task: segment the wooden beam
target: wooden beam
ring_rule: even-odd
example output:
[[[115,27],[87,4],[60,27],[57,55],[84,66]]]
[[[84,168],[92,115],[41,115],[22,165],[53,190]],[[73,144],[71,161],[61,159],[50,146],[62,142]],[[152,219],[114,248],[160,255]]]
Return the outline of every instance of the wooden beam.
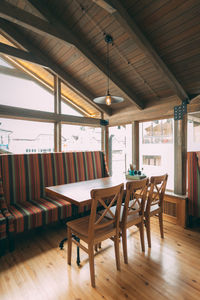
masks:
[[[19,25],[38,34],[44,35],[48,35],[51,37],[57,37],[57,38],[62,40],[62,36],[59,36],[55,27],[55,26],[36,16],[21,9],[16,6],[9,3],[3,0],[1,0],[0,11],[0,17],[7,20],[11,22]],[[66,42],[70,44],[73,44],[73,40],[70,39],[70,34],[66,34],[65,41]]]
[[[41,57],[36,57],[31,53],[25,51],[5,44],[0,42],[0,53],[4,54],[17,58],[37,64],[42,65],[46,67],[43,62],[40,58]]]
[[[174,193],[180,195],[185,195],[186,193],[186,181],[187,173],[186,175],[187,157],[187,115],[184,115],[183,119],[174,121]]]
[[[79,37],[75,36],[72,32],[67,30],[67,34],[70,38],[68,40],[74,41],[72,42],[81,53],[91,62],[102,72],[107,76],[107,66],[99,60],[98,56],[94,53],[92,53],[90,49],[88,47],[83,41],[79,35]],[[61,36],[63,33],[63,38],[66,34],[66,24],[61,23],[49,9],[47,9],[47,4],[46,2],[42,0],[40,1],[28,0],[32,5],[35,8],[51,23],[55,24],[58,31]],[[143,109],[144,108],[144,104],[142,100],[127,86],[125,84],[122,80],[118,78],[115,74],[110,71],[110,80],[120,89],[127,95],[130,102],[136,104],[136,105],[139,109]]]
[[[107,66],[99,60],[99,57],[89,49],[87,45],[79,35],[79,37],[75,36],[71,30],[70,30],[53,16],[50,11],[46,12],[48,8],[42,4],[41,1],[33,1],[31,2],[40,12],[45,14],[48,19],[49,23],[21,9],[2,0],[0,8],[0,17],[31,30],[36,33],[49,35],[54,38],[57,38],[63,42],[69,43],[74,45],[90,62],[103,73],[107,76]],[[111,72],[110,75],[110,80],[120,89],[125,93],[130,101],[137,105],[138,109],[143,109],[144,105],[143,101],[124,83],[115,74]]]
[[[61,82],[59,78],[55,74],[54,79],[54,110],[55,114],[61,114]],[[61,122],[55,122],[54,125],[54,148],[55,152],[60,152],[61,150],[62,145],[61,144]]]
[[[92,94],[83,86],[57,64],[56,63],[52,61],[52,59],[39,49],[26,37],[24,35],[20,30],[17,25],[13,26],[13,24],[8,21],[4,20],[0,18],[0,27],[10,36],[25,48],[36,57],[38,56],[42,60],[43,64],[47,65],[51,70],[61,78],[64,83],[71,88],[71,89],[85,100],[91,104],[97,109],[102,112],[108,114],[106,115],[111,115],[112,113],[112,109],[106,106],[106,105],[103,107],[93,102],[94,95]]]
[[[44,112],[36,110],[26,109],[4,105],[0,105],[0,116],[3,117],[9,117],[19,119],[32,120],[46,122],[60,122],[72,124],[76,124],[95,126],[101,126],[101,119],[97,119],[91,118],[74,116],[70,115],[59,114],[48,112]]]
[[[108,12],[112,14],[113,13],[117,10],[107,2],[109,1],[99,0],[91,0],[99,6],[106,10]]]
[[[132,124],[132,164],[135,165],[137,170],[139,170],[139,123],[138,121],[134,121]]]
[[[121,0],[100,0],[100,2],[104,2],[113,8],[113,12],[111,13],[115,18],[118,23],[125,28],[132,38],[137,44],[140,48],[151,61],[154,65],[157,71],[158,70],[174,92],[181,100],[185,100],[189,98],[186,92],[182,86],[157,53],[152,46],[148,40],[141,31],[127,11],[123,4]],[[97,1],[92,0],[95,2]]]

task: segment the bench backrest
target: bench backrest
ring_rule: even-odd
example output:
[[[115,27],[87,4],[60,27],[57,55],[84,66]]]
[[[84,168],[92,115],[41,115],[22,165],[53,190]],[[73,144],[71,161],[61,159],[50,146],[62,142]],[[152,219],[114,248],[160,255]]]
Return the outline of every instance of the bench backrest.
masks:
[[[200,151],[198,152],[188,152],[187,155],[187,162],[188,182],[188,210],[189,216],[200,218]]]
[[[86,180],[107,177],[108,172],[103,151],[93,151],[91,152],[76,152],[54,153],[23,154],[0,155],[0,163],[2,186],[5,200],[8,205],[32,200],[36,200],[45,195],[44,189],[46,186],[50,186],[69,183]]]

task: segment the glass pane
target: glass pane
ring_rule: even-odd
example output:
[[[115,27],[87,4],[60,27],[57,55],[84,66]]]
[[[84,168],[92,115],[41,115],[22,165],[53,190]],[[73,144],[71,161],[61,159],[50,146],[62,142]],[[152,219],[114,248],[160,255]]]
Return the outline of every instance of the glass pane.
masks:
[[[109,169],[110,175],[115,176],[120,176],[126,173],[129,167],[129,166],[132,162],[132,125],[130,124],[131,125],[122,126],[110,127],[109,130],[109,148],[110,146],[109,153],[110,157],[109,158]]]
[[[98,128],[94,127],[82,126],[74,125],[62,124],[62,150],[63,152],[68,151],[100,151],[101,149],[101,129],[99,126]]]
[[[200,151],[200,112],[199,112],[192,114],[188,114],[188,129],[187,138],[188,136],[187,145],[187,151]]]
[[[53,92],[48,89],[35,81],[31,77],[26,74],[22,72],[20,77],[16,77],[16,75],[13,71],[13,76],[10,71],[10,75],[0,73],[1,90],[0,97],[0,104],[5,105],[24,108],[30,109],[37,110],[52,112],[54,111],[54,97]],[[23,79],[23,74],[25,75]],[[6,65],[7,67],[7,62]]]
[[[9,67],[7,68],[14,69],[14,67],[12,66],[0,57],[0,66]]]
[[[61,112],[62,114],[71,115],[83,117],[83,114],[79,113],[79,112],[68,105],[64,99],[61,103]]]
[[[161,175],[167,172],[169,176],[168,178],[167,189],[174,190],[174,146],[173,119],[164,119],[150,122],[146,122],[140,123],[140,169],[149,177],[156,175]]]
[[[28,153],[49,152],[54,152],[54,125],[51,123],[45,123],[19,120],[0,118],[0,153],[8,153],[6,152],[15,153]]]

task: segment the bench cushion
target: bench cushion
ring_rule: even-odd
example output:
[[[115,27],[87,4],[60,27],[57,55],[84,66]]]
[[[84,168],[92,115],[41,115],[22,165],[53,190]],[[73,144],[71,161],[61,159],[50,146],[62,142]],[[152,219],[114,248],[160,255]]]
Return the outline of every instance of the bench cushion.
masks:
[[[19,233],[22,232],[58,221],[58,220],[62,220],[71,217],[72,208],[70,203],[64,200],[60,199],[53,200],[46,198],[40,198],[40,200],[21,203],[9,206],[9,210],[13,217],[14,229],[15,233]]]

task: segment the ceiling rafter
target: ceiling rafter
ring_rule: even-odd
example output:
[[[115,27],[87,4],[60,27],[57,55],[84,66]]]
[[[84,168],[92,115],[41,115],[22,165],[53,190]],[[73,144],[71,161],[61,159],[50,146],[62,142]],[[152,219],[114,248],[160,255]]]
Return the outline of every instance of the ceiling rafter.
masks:
[[[99,60],[98,56],[89,49],[85,43],[81,38],[74,35],[66,26],[66,24],[63,24],[53,16],[49,10],[47,16],[47,7],[42,4],[41,1],[32,1],[32,5],[33,5],[42,13],[46,14],[46,19],[47,17],[49,22],[47,22],[3,0],[1,0],[0,13],[0,17],[22,26],[27,29],[29,29],[37,33],[44,34],[44,33],[52,37],[57,38],[63,42],[72,44],[97,68],[103,73],[107,76],[107,66]],[[134,104],[140,109],[144,109],[144,104],[142,100],[123,82],[113,73],[111,71],[110,75],[110,79],[121,91],[127,95],[129,101]]]
[[[169,69],[154,49],[148,40],[141,31],[127,11],[126,9],[120,0],[91,0],[114,16],[118,23],[125,28],[132,38],[137,44],[144,52],[147,57],[151,60],[155,67],[162,75],[165,80],[178,97],[182,100],[186,100],[190,98],[189,97],[183,87],[178,81],[174,75]]]
[[[102,107],[94,103],[92,100],[95,97],[89,91],[78,82],[69,74],[64,70],[57,64],[53,62],[51,58],[46,55],[45,53],[40,50],[27,39],[19,29],[18,25],[12,26],[14,25],[10,22],[0,18],[0,27],[10,36],[25,48],[29,51],[30,55],[32,55],[36,57],[40,57],[42,64],[43,65],[47,66],[49,68],[63,80],[66,84],[68,86],[75,92],[79,95],[83,97],[87,102],[91,104],[98,110],[103,113],[110,115],[112,114],[112,110],[110,108],[106,107]]]
[[[28,61],[32,63],[38,64],[43,66],[46,67],[48,66],[43,64],[45,63],[39,58],[41,57],[37,57],[30,53],[25,51],[8,45],[0,42],[0,53],[12,56],[13,57]]]

